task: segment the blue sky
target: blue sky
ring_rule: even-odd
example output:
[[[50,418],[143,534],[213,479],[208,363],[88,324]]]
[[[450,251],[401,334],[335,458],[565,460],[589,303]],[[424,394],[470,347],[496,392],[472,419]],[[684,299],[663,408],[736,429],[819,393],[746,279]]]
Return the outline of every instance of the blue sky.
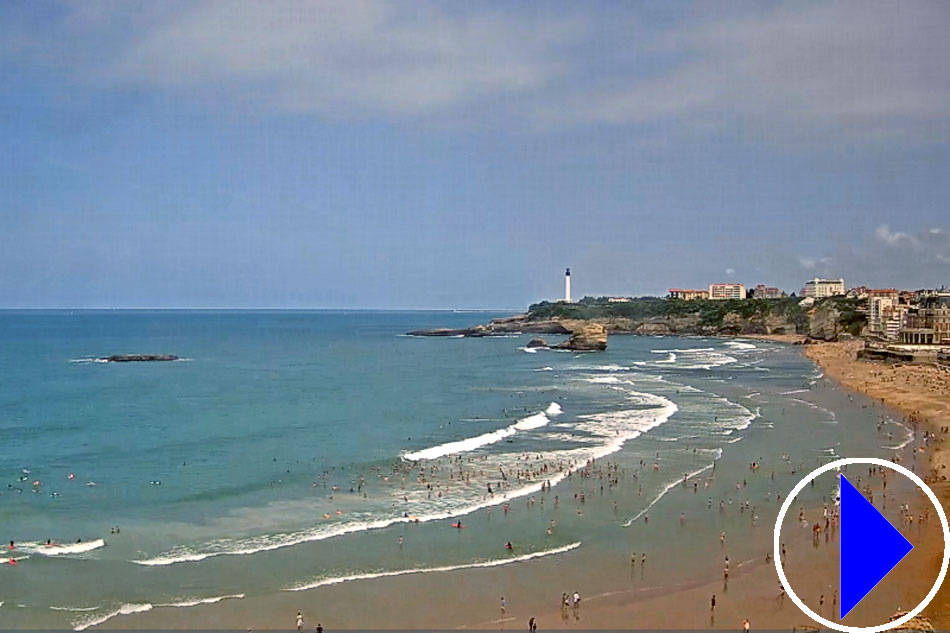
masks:
[[[950,283],[950,37],[950,6],[943,2],[861,3],[381,2],[340,2],[5,2],[0,11],[0,307],[288,307],[427,308],[520,307],[561,293],[563,268],[573,268],[575,294],[665,294],[668,287],[699,287],[725,279],[795,290],[814,275],[844,276],[849,285],[924,287]]]

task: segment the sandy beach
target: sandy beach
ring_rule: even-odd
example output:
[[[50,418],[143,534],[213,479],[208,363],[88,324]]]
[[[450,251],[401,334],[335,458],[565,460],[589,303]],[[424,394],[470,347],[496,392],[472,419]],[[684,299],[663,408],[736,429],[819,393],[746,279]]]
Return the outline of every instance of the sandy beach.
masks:
[[[950,474],[950,449],[945,442],[945,428],[950,422],[950,370],[934,366],[857,360],[856,355],[864,341],[855,340],[841,343],[819,343],[803,347],[806,356],[824,368],[827,376],[854,390],[865,394],[901,412],[911,423],[937,435],[925,452],[931,472],[922,474],[946,507],[950,509],[950,483],[946,480]],[[925,613],[939,629],[950,626],[950,590],[945,584]],[[942,537],[935,531],[934,565],[939,567]]]

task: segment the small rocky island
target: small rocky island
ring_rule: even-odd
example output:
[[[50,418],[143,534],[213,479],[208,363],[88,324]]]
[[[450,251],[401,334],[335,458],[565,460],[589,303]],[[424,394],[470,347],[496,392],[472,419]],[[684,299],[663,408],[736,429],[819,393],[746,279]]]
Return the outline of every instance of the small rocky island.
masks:
[[[101,358],[98,360],[105,362],[159,362],[176,361],[180,359],[177,356],[169,354],[119,354]]]

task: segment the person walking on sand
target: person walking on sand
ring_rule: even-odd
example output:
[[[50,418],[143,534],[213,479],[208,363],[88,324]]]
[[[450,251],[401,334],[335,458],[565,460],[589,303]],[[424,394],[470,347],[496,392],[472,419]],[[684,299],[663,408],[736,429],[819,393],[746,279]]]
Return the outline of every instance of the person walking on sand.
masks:
[[[743,633],[749,633],[750,631],[750,623],[748,619],[743,619],[741,624]]]
[[[506,599],[502,596],[500,600],[500,605],[501,615],[504,617],[506,614],[506,608],[507,604]]]
[[[296,618],[296,628],[298,633],[302,633],[304,625],[303,615],[298,611]]]
[[[716,602],[716,596],[717,595],[713,594],[710,601],[711,607],[711,612],[715,612]]]
[[[323,630],[322,624],[318,623],[318,624],[315,630],[315,633],[324,633],[324,628]]]
[[[528,622],[528,629],[529,633],[534,633],[536,630],[536,622],[534,617],[531,617]]]

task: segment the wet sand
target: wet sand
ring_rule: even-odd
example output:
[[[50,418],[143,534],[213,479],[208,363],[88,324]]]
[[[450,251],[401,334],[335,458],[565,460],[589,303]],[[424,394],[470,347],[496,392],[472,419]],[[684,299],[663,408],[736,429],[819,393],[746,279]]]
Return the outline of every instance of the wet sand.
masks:
[[[946,443],[944,430],[950,423],[950,370],[929,365],[857,360],[856,355],[864,342],[855,340],[841,343],[822,343],[804,346],[806,356],[824,368],[827,376],[852,389],[868,396],[900,411],[911,421],[917,423],[921,429],[936,433],[936,438],[923,453],[931,473],[921,473],[941,501],[945,509],[950,509],[950,446]],[[950,628],[950,590],[945,583],[925,613],[938,628]],[[935,570],[939,568],[943,537],[937,532],[931,547],[937,551],[933,565]]]

